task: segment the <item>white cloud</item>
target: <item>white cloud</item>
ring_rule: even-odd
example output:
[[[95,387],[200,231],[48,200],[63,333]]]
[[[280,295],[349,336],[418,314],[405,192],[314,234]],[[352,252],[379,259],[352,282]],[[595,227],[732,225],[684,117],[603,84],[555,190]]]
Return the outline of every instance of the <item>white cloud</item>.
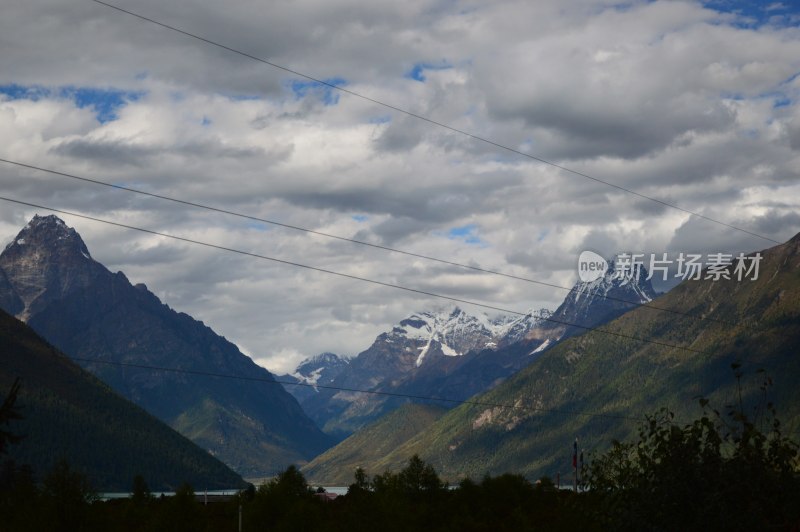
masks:
[[[0,156],[300,226],[559,284],[572,284],[577,254],[587,246],[609,255],[617,251],[734,251],[762,249],[767,243],[347,95],[331,106],[323,89],[292,93],[292,75],[89,2],[66,6],[62,2],[10,0],[3,7],[0,85],[45,86],[52,92],[34,101],[0,96]],[[250,2],[164,2],[119,0],[122,6],[322,79],[340,78],[347,88],[614,183],[783,241],[799,231],[798,206],[800,33],[795,27],[736,25],[737,17],[690,2],[405,2],[303,1],[262,9]],[[376,334],[411,312],[441,303],[430,298],[64,217],[83,234],[94,257],[154,291],[170,305],[203,320],[271,369],[288,371],[300,358],[328,350],[352,355],[368,346]],[[420,260],[0,164],[0,190],[3,195],[333,270],[519,310],[557,304],[564,292],[497,277],[481,276]],[[61,87],[111,88],[142,94],[117,110],[117,120],[99,123],[96,110],[58,92]],[[0,238],[8,241],[36,210],[7,204],[0,212]],[[453,227],[473,226],[483,245],[445,237]],[[447,69],[427,69],[423,83],[408,76],[415,64],[449,65]]]

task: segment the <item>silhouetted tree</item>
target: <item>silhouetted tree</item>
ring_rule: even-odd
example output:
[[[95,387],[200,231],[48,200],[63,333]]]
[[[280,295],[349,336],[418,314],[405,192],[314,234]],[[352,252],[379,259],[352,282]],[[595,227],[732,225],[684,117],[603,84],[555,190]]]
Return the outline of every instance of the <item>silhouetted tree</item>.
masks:
[[[34,481],[32,469],[28,465],[18,466],[11,460],[6,460],[0,469],[0,529],[5,531],[30,530],[43,527],[41,520],[40,495],[39,490]]]
[[[200,512],[200,505],[197,503],[193,489],[191,485],[187,483],[183,483],[176,491],[174,496],[168,497],[162,501],[156,528],[158,530],[168,530],[176,532],[191,532],[201,530],[202,522],[202,518]]]
[[[604,495],[602,514],[610,525],[620,529],[752,530],[800,525],[800,479],[798,475],[798,445],[783,435],[771,404],[764,405],[773,417],[769,431],[762,432],[745,415],[740,404],[729,409],[727,417],[715,410],[682,427],[674,423],[674,414],[664,409],[649,417],[640,429],[637,441],[630,443],[614,442],[609,451],[591,460],[584,473],[584,478],[591,489]],[[710,402],[701,398],[701,405],[705,410]]]
[[[444,485],[438,476],[432,465],[426,463],[416,454],[410,458],[407,466],[398,474],[398,484],[400,488],[410,495],[417,495],[423,493],[432,493],[444,488]]]
[[[125,517],[125,522],[127,530],[144,530],[149,518],[152,518],[153,506],[154,498],[143,476],[137,474],[132,481],[131,492],[131,497],[126,502],[126,506],[124,511]]]
[[[314,491],[308,485],[305,478],[296,466],[292,465],[276,477],[259,487],[256,491],[255,498],[246,508],[246,521],[251,528],[266,528],[272,530],[317,530],[322,520],[322,507],[323,503],[314,496]]]
[[[97,497],[85,475],[73,469],[65,459],[60,459],[45,477],[42,486],[42,505],[49,524],[48,528],[52,530],[65,531],[74,531],[83,529],[86,525],[89,506]]]
[[[298,497],[306,496],[312,493],[303,475],[295,465],[290,465],[288,468],[266,484],[262,485],[259,489],[260,492],[289,497],[293,496]]]
[[[363,468],[359,467],[354,471],[354,483],[351,484],[348,489],[348,494],[357,492],[358,491],[368,491],[370,488],[370,483],[367,475]]]
[[[131,491],[131,502],[140,506],[149,503],[153,498],[152,494],[143,476],[141,475],[136,475],[133,480]]]

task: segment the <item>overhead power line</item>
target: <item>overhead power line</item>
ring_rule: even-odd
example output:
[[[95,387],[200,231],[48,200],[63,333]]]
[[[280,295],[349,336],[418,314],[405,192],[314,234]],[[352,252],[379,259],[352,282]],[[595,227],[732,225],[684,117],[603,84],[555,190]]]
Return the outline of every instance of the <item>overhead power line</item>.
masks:
[[[495,408],[514,409],[550,413],[575,415],[641,422],[645,419],[625,415],[569,410],[541,408],[538,407],[488,402],[468,399],[461,399],[443,398],[373,390],[367,390],[326,385],[316,385],[308,383],[283,381],[277,379],[202,371],[120,362],[94,358],[68,357],[73,360],[89,363],[95,363],[149,370],[221,378],[260,382],[272,384],[311,387],[315,388],[392,397],[405,398],[417,400],[434,401],[456,404],[462,404]]]
[[[400,285],[304,264],[252,252],[237,249],[179,236],[99,218],[11,198],[0,196],[0,200],[45,210],[122,228],[167,238],[196,245],[249,257],[323,273],[349,279],[426,296],[474,306],[512,315],[527,316],[527,312],[521,312],[496,306]],[[592,331],[616,337],[709,356],[714,354],[689,347],[645,338],[600,328],[582,325],[549,317],[538,316],[537,319],[561,325],[574,327],[588,331]]]
[[[100,0],[90,0],[94,2],[145,21],[252,60],[303,78],[313,82],[367,101],[472,139],[480,142],[595,182],[658,204],[725,227],[777,244],[782,243],[771,238],[751,231],[713,218],[668,202],[570,168],[565,166],[511,147],[490,139],[438,121],[408,110],[365,95],[361,93],[298,71],[196,34]]]
[[[639,423],[646,420],[646,417],[638,417],[626,415],[566,409],[557,409],[515,404],[497,403],[473,399],[458,399],[373,390],[314,384],[303,382],[295,382],[251,376],[168,367],[124,362],[93,358],[68,356],[72,360],[91,364],[93,363],[155,371],[246,381],[321,389],[409,399],[420,401],[434,401],[460,405],[466,405],[545,413],[572,415],[628,421]],[[671,423],[681,423],[680,419],[673,419]]]
[[[487,274],[495,275],[570,292],[576,291],[576,287],[568,287],[471,265],[363,241],[297,226],[186,200],[145,191],[86,177],[41,167],[4,158],[0,158],[1,162],[85,182],[175,203],[272,225],[328,238],[360,245],[422,259]],[[645,303],[612,296],[607,294],[597,293],[593,296],[609,300],[654,310],[722,324],[736,327],[735,323],[658,306],[649,302]]]

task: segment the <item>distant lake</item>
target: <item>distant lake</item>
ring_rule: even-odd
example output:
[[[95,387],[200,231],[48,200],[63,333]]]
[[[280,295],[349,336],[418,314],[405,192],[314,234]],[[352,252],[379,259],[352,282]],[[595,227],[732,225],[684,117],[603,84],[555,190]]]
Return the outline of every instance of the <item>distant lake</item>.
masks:
[[[230,490],[221,490],[195,491],[195,496],[200,497],[207,494],[209,496],[232,496],[237,494],[239,490],[232,489]],[[109,500],[130,498],[132,494],[129,492],[103,492],[98,494],[99,499],[105,501]],[[339,495],[345,495],[349,488],[345,486],[331,486],[333,487],[322,486],[327,492]],[[157,491],[151,493],[154,497],[158,498],[162,496],[169,497],[174,496],[176,492],[168,491]],[[316,490],[316,486],[312,486],[312,489]]]
[[[323,486],[326,492],[331,493],[333,493],[339,495],[346,495],[348,490],[347,486],[341,487],[343,486],[337,486],[327,487]]]
[[[227,495],[232,496],[237,494],[239,490],[233,489],[228,490],[220,490],[196,491],[194,496],[202,496],[206,494],[210,496],[222,496]],[[132,494],[129,492],[104,492],[97,494],[100,500],[106,500],[130,498]],[[155,492],[151,492],[152,496],[158,498],[162,496],[169,497],[174,496],[176,492],[168,491],[157,491]]]

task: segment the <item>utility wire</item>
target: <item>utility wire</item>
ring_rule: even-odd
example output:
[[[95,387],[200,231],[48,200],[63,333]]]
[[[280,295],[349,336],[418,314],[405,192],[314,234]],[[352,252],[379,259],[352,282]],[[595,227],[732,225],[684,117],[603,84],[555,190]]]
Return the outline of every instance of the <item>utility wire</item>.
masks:
[[[286,385],[301,386],[403,398],[512,409],[518,409],[541,412],[576,415],[641,422],[642,418],[621,415],[558,409],[551,409],[529,406],[520,406],[482,401],[432,397],[375,390],[369,390],[283,381],[256,377],[181,369],[120,362],[92,358],[72,357],[72,359],[89,363],[99,363],[118,366],[195,375],[272,383]],[[504,312],[524,316],[528,314],[502,308],[444,295],[397,285],[266,256],[138,227],[44,206],[0,196],[0,200],[59,213],[110,225],[220,250],[338,276],[382,286]],[[539,318],[543,320],[646,343],[708,355],[712,353],[691,348],[623,334],[594,327],[590,327],[548,318]]]
[[[196,370],[122,362],[95,358],[77,357],[67,356],[72,360],[92,364],[92,363],[164,372],[256,382],[349,392],[391,397],[404,398],[421,401],[435,401],[461,405],[467,405],[546,413],[576,415],[588,417],[612,419],[635,422],[639,423],[646,420],[646,417],[637,417],[625,415],[574,410],[558,409],[483,401],[471,399],[456,399],[391,392],[342,387],[330,385],[321,385],[304,382],[295,382],[280,380],[276,378],[267,378]],[[683,423],[678,419],[672,419],[670,423]]]
[[[202,371],[121,362],[92,358],[68,357],[73,360],[89,363],[95,363],[149,370],[212,377],[224,378],[284,385],[311,387],[317,389],[324,389],[402,398],[431,401],[509,409],[518,409],[549,413],[577,415],[589,417],[596,417],[641,422],[645,419],[630,416],[570,410],[549,409],[531,406],[518,406],[511,404],[495,403],[465,399],[441,398],[400,393],[339,387],[327,385],[316,385],[308,383],[283,381],[277,379]]]
[[[768,237],[679,206],[590,175],[513,148],[492,140],[435,120],[388,103],[378,100],[344,87],[303,73],[215,41],[100,0],[90,0],[96,3],[170,30],[272,67],[306,79],[313,82],[367,101],[475,140],[523,157],[530,159],[572,174],[610,187],[647,200],[685,213],[695,217],[777,244],[782,243]]]
[[[521,316],[526,316],[530,314],[496,306],[400,285],[335,271],[255,253],[170,234],[72,212],[1,196],[0,200],[76,217],[122,228],[163,237],[175,240],[250,257],[328,274],[340,277],[436,298],[483,308],[503,313]],[[616,337],[709,356],[713,356],[712,353],[689,347],[635,336],[596,327],[582,325],[549,317],[537,316],[540,320],[604,334]]]
[[[108,187],[119,190],[215,212],[307,233],[413,257],[483,273],[495,275],[539,285],[567,291],[571,293],[576,291],[576,287],[567,287],[506,273],[403,250],[314,230],[207,205],[132,188],[82,176],[67,173],[7,159],[0,158],[1,162],[89,183]],[[733,327],[738,324],[719,319],[701,316],[673,309],[612,296],[605,294],[597,293],[593,296],[609,300],[654,310],[722,324]]]

